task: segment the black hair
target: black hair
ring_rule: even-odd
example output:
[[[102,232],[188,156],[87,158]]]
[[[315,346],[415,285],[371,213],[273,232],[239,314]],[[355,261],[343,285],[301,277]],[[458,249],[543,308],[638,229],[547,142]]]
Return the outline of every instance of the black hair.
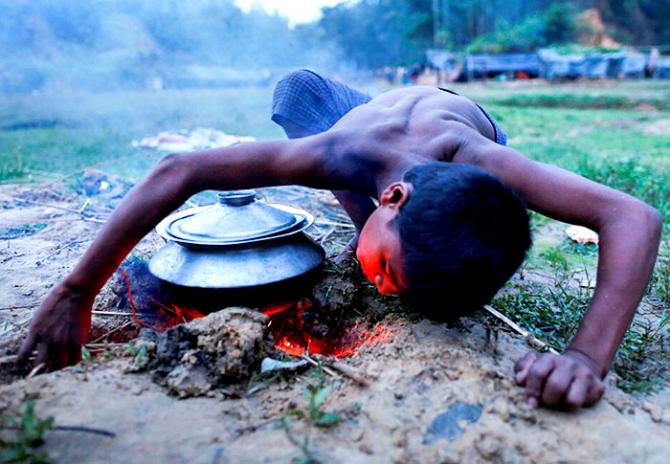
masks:
[[[531,244],[529,216],[524,201],[496,177],[475,166],[455,163],[432,163],[415,167],[406,173],[403,180],[413,186],[408,200],[401,209],[397,218],[402,252],[402,263],[407,289],[401,293],[401,298],[412,307],[434,319],[451,320],[468,313],[487,303],[521,265]]]

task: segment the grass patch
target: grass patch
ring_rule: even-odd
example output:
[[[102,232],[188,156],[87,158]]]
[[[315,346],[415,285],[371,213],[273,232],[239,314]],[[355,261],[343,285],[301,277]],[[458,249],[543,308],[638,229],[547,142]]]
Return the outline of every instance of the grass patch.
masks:
[[[509,284],[504,292],[493,301],[494,305],[524,328],[540,339],[546,341],[560,351],[564,350],[576,332],[592,297],[592,291],[589,287],[575,284],[567,259],[559,247],[544,252],[541,256],[554,267],[554,285],[548,286],[518,281]],[[619,377],[617,385],[627,392],[647,393],[655,390],[659,385],[668,380],[666,361],[670,353],[670,347],[667,343],[670,332],[670,312],[666,311],[666,315],[657,323],[636,319],[627,333],[619,350],[612,369]]]
[[[11,440],[5,440],[0,437],[0,462],[5,463],[16,463],[37,464],[44,463],[49,461],[49,457],[46,452],[38,450],[44,441],[44,434],[54,426],[54,421],[53,416],[43,420],[39,419],[36,415],[33,401],[27,401],[22,417],[18,418],[8,416],[4,417],[0,428],[9,429],[15,431],[15,437]]]
[[[3,161],[0,165],[0,181],[5,180],[23,177],[27,175],[27,170],[24,162],[20,145],[17,145],[14,149],[13,155],[10,153]]]
[[[272,88],[168,90],[157,93],[147,92],[118,92],[110,93],[0,97],[0,179],[19,179],[33,173],[42,178],[52,178],[56,175],[69,175],[81,169],[95,165],[104,170],[135,180],[143,176],[161,157],[161,153],[139,150],[130,146],[132,140],[164,131],[189,130],[199,127],[211,127],[231,134],[248,135],[263,139],[284,137],[281,129],[270,121]],[[51,124],[40,124],[48,120]]]
[[[639,99],[634,96],[620,95],[599,95],[559,93],[540,93],[536,94],[524,94],[492,99],[492,103],[503,106],[530,107],[562,108],[579,109],[629,109],[634,108],[641,104],[645,104],[650,105],[660,110],[666,110],[670,109],[670,101],[660,98],[653,98]]]
[[[7,240],[14,239],[22,237],[30,236],[46,228],[48,224],[42,223],[37,223],[33,224],[25,224],[21,226],[15,227],[4,228],[0,228],[0,240]]]

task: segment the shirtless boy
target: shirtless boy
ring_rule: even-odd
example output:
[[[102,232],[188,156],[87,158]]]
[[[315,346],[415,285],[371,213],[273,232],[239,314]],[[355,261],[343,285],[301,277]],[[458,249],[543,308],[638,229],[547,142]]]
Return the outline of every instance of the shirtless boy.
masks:
[[[283,127],[291,140],[260,142],[167,157],[123,200],[74,269],[53,288],[36,313],[19,355],[23,362],[37,348],[36,362],[53,369],[78,362],[89,329],[93,299],[132,248],[162,219],[197,192],[295,184],[333,190],[359,231],[356,253],[365,274],[383,294],[398,292],[406,301],[436,318],[451,318],[487,303],[521,263],[531,242],[526,206],[557,220],[584,226],[600,233],[597,285],[588,310],[573,340],[562,355],[529,353],[515,365],[517,383],[524,386],[529,404],[573,408],[594,404],[604,393],[603,381],[649,281],[657,253],[662,226],[659,212],[639,200],[561,169],[533,161],[505,145],[504,133],[483,109],[467,99],[437,88],[415,87],[393,90],[374,99],[308,71],[297,71],[281,81],[275,91],[272,119]]]

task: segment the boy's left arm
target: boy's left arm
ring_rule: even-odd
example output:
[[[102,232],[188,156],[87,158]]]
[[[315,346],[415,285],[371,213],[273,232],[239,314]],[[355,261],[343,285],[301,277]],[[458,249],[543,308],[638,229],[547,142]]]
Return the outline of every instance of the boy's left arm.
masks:
[[[532,209],[558,220],[587,227],[599,233],[599,250],[597,283],[592,300],[575,336],[562,355],[529,353],[515,365],[517,383],[525,386],[528,403],[575,408],[592,404],[600,398],[604,391],[602,380],[606,374],[629,326],[651,277],[658,250],[662,228],[661,217],[657,210],[630,196],[557,167],[532,161],[516,151],[473,134],[464,138],[451,161],[474,164],[495,175],[523,197]]]

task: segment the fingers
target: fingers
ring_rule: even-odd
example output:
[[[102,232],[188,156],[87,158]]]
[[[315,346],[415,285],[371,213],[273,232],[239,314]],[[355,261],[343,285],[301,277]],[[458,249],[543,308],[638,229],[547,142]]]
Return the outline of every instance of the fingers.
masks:
[[[543,388],[546,380],[553,370],[555,366],[556,355],[545,354],[539,357],[529,368],[526,383],[526,397],[531,406],[538,406],[542,396]]]
[[[65,361],[65,365],[75,365],[81,361],[82,347],[78,344],[74,343],[69,345],[67,352],[67,358]]]
[[[590,406],[596,403],[603,395],[605,391],[605,387],[603,382],[599,379],[595,379],[595,381],[590,387],[587,394],[587,398],[584,404],[586,406]]]
[[[587,396],[589,389],[589,384],[585,379],[580,377],[576,377],[572,383],[566,395],[565,402],[568,407],[572,409],[576,409],[584,406],[587,402]]]
[[[556,406],[563,402],[564,399],[573,382],[575,366],[571,364],[569,365],[562,364],[555,367],[546,381],[541,396],[543,404],[550,406]]]
[[[515,367],[517,384],[526,386],[525,395],[529,404],[533,407],[543,405],[565,409],[575,409],[596,403],[603,395],[605,388],[603,383],[590,366],[571,356],[561,356],[550,354],[539,354],[531,352],[516,363]]]
[[[515,364],[514,369],[516,374],[515,379],[518,385],[524,385],[526,381],[529,370],[533,363],[538,357],[538,353],[532,351],[529,352]]]
[[[49,364],[48,362],[49,356],[49,351],[47,343],[38,343],[37,350],[37,355],[34,364],[36,366],[43,364],[48,371]]]
[[[27,363],[30,356],[34,350],[36,346],[38,337],[34,331],[30,330],[25,340],[24,340],[18,353],[16,364],[20,366],[24,366]]]

